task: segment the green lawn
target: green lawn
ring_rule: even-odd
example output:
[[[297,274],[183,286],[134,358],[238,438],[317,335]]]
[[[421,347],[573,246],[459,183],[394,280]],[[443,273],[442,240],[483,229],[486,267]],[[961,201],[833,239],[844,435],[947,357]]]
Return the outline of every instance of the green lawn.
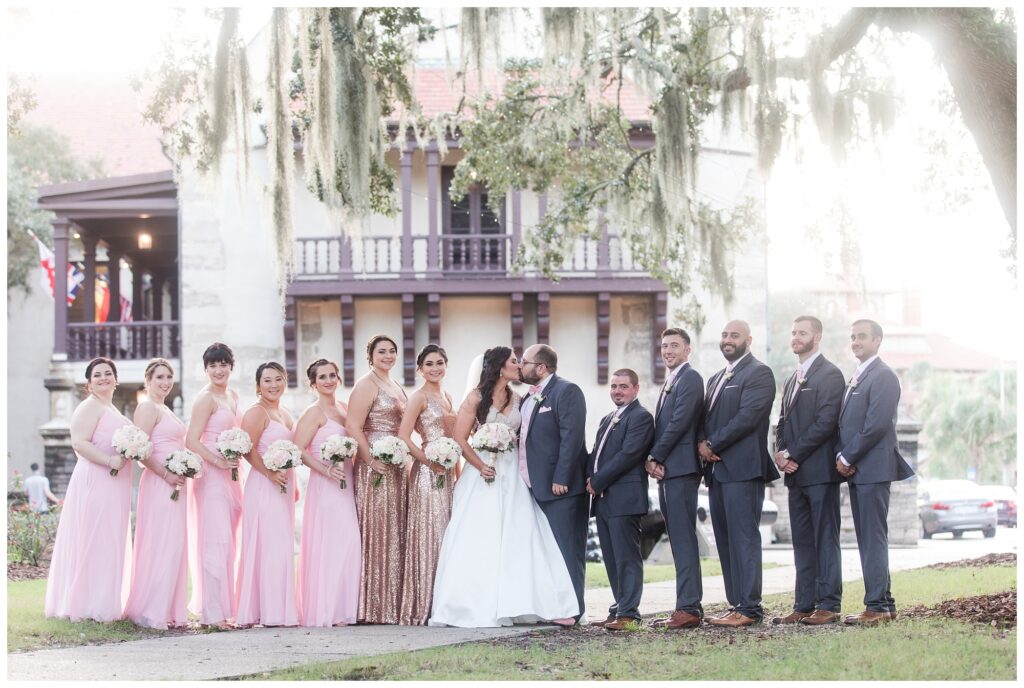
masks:
[[[1016,676],[1016,630],[1006,631],[949,620],[902,620],[873,629],[832,626],[815,629],[744,629],[733,632],[707,629],[676,633],[644,629],[621,635],[590,629],[546,632],[520,642],[477,643],[327,663],[261,674],[250,679],[291,680],[354,680],[358,679],[429,680],[643,679],[648,680],[713,679],[782,680],[1015,680]],[[1009,590],[1017,585],[1015,566],[981,568],[923,569],[893,574],[893,592],[899,606],[934,604],[944,599]],[[846,583],[844,612],[860,611],[863,586],[858,582]],[[764,599],[769,614],[787,611],[792,602],[792,595],[775,595]]]
[[[604,563],[588,562],[586,566],[586,588],[594,588],[609,587],[609,581]],[[644,583],[653,583],[674,580],[675,574],[674,566],[670,564],[662,565],[644,565]],[[722,575],[720,561],[715,558],[701,558],[701,571],[702,577],[718,576]],[[780,564],[770,563],[763,563],[763,570],[775,568]]]

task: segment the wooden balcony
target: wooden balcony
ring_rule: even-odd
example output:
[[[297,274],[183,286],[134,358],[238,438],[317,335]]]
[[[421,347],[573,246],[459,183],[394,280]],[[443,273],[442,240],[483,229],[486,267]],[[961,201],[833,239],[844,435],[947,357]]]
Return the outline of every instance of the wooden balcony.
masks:
[[[180,355],[180,325],[178,321],[149,321],[145,322],[89,323],[67,323],[67,356],[70,361],[85,361],[100,356],[110,357],[116,361],[129,360],[146,360],[156,357],[175,359]]]

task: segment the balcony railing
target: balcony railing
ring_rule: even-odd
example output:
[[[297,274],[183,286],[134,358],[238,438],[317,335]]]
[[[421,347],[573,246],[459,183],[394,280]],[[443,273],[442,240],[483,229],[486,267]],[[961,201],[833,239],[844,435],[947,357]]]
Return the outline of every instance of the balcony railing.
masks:
[[[297,239],[295,249],[295,276],[296,280],[349,279],[359,280],[427,277],[476,278],[508,278],[536,276],[535,272],[513,273],[514,250],[512,234],[445,234],[435,237],[420,235],[405,238],[393,235],[371,235],[352,237],[314,237]],[[559,277],[645,276],[646,272],[634,260],[626,242],[616,235],[606,235],[600,241],[587,237],[579,239],[559,270]]]
[[[143,322],[101,323],[67,323],[67,359],[74,361],[89,360],[98,356],[110,357],[116,360],[146,360],[156,357],[179,358],[179,321],[147,321]]]

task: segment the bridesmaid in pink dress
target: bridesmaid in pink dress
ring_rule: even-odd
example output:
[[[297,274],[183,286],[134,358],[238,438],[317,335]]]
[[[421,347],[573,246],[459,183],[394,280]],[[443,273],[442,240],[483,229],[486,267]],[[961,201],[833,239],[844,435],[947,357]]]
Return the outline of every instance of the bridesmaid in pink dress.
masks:
[[[256,373],[258,401],[244,413],[242,427],[254,442],[254,448],[246,457],[252,467],[245,484],[242,526],[242,542],[238,571],[238,600],[236,620],[238,625],[293,626],[299,624],[295,592],[294,525],[295,480],[294,469],[271,471],[265,467],[262,457],[272,443],[278,440],[292,440],[292,418],[278,403],[287,386],[287,376],[283,367],[274,361],[259,365]]]
[[[231,480],[231,469],[238,467],[238,460],[227,460],[215,447],[220,432],[238,426],[237,414],[238,394],[227,387],[234,362],[233,353],[227,345],[216,342],[207,348],[202,357],[209,382],[198,394],[192,408],[185,446],[203,459],[203,474],[188,491],[189,555],[193,590],[188,610],[200,616],[200,622],[205,625],[227,626],[234,620],[236,600],[235,585],[238,531],[241,519],[242,493],[241,482]]]
[[[348,434],[358,441],[356,476],[356,502],[361,534],[362,560],[358,621],[362,623],[395,624],[399,622],[405,537],[407,496],[407,470],[401,467],[386,465],[370,456],[370,444],[386,436],[397,436],[406,400],[404,389],[390,378],[389,372],[397,360],[397,346],[391,338],[384,335],[375,335],[367,345],[367,357],[372,369],[356,383],[350,396],[346,427]],[[379,475],[381,483],[373,486],[373,479]]]
[[[132,466],[116,452],[110,441],[116,429],[131,423],[111,404],[118,379],[114,361],[106,358],[95,358],[86,367],[86,390],[89,396],[76,407],[71,420],[71,438],[77,461],[69,482],[56,536],[45,596],[45,616],[77,621],[87,619],[104,622],[122,619],[129,590],[132,549],[130,539],[130,513]],[[119,469],[116,476],[110,476],[111,469]]]
[[[303,463],[311,469],[305,500],[300,553],[298,594],[300,618],[302,626],[341,626],[356,622],[361,567],[361,544],[354,497],[355,485],[351,461],[341,465],[321,461],[320,448],[326,439],[334,435],[345,436],[346,405],[334,399],[339,382],[337,365],[324,359],[319,359],[308,367],[306,372],[311,386],[317,393],[317,401],[306,409],[296,423],[295,443],[303,448]],[[347,483],[344,489],[339,486],[342,479]]]
[[[405,625],[425,625],[431,609],[433,587],[442,540],[451,515],[457,466],[446,469],[427,460],[424,450],[429,443],[444,437],[451,438],[456,416],[452,398],[441,387],[446,371],[447,353],[437,344],[427,344],[417,356],[417,367],[425,383],[411,395],[403,416],[399,434],[409,447],[414,460],[410,474],[406,536],[406,547],[399,623]],[[416,445],[411,438],[414,429],[421,439],[422,447]],[[444,485],[437,487],[437,480],[442,477]]]
[[[186,479],[166,470],[165,460],[171,453],[184,449],[185,426],[164,403],[174,384],[171,364],[163,358],[152,359],[145,369],[146,391],[149,399],[139,404],[134,415],[134,424],[149,435],[154,448],[150,458],[142,462],[144,466],[138,489],[132,582],[125,613],[126,617],[141,626],[160,629],[187,625],[186,595],[187,579],[187,520]],[[170,498],[176,487],[180,487],[182,494],[176,502]]]

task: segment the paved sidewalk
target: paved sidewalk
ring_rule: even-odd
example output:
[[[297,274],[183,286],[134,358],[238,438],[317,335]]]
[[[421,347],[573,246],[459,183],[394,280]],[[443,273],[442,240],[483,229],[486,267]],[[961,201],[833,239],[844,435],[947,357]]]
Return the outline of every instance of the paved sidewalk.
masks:
[[[353,626],[329,629],[287,628],[261,629],[161,638],[119,643],[8,654],[8,679],[161,680],[200,680],[232,677],[304,664],[428,648],[530,632],[535,626],[495,629],[463,629],[396,626]],[[1016,530],[999,529],[995,539],[925,540],[916,548],[893,549],[890,554],[891,570],[900,570],[1002,552],[1017,552]],[[764,595],[791,590],[793,582],[792,550],[773,547],[764,550],[764,561],[783,565],[763,572]],[[674,581],[646,585],[640,612],[647,614],[671,610],[674,605]],[[588,618],[601,619],[611,600],[610,589],[591,589],[586,594]],[[720,576],[703,579],[704,604],[725,603],[723,580]],[[843,576],[846,581],[861,578],[857,549],[843,549]]]

